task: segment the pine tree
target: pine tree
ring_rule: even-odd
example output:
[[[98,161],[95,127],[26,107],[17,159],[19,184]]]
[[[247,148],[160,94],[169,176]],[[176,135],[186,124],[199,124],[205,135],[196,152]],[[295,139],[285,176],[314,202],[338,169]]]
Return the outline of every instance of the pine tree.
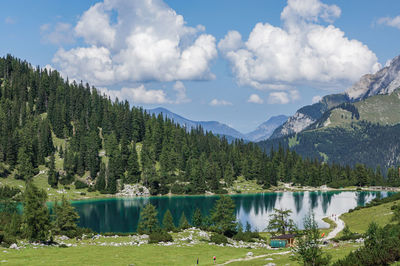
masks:
[[[53,152],[50,157],[49,167],[48,178],[48,183],[51,187],[56,188],[58,183],[58,174],[55,170],[55,157]]]
[[[189,224],[185,215],[183,211],[182,213],[179,224],[179,228],[182,230],[184,230],[190,228],[190,224]]]
[[[47,195],[44,190],[39,190],[32,182],[28,182],[24,193],[23,212],[23,232],[26,237],[31,241],[43,241],[47,240],[48,233],[50,228],[50,218],[48,209],[46,205]]]
[[[323,254],[322,247],[320,247],[320,234],[317,223],[313,214],[311,214],[304,219],[304,236],[298,238],[295,247],[292,248],[292,250],[295,255],[293,258],[304,265],[329,265],[329,262],[332,256]]]
[[[134,143],[131,151],[129,155],[128,161],[127,172],[127,181],[130,183],[136,183],[140,182],[141,171],[140,170],[136,148],[136,144]]]
[[[274,209],[274,213],[270,215],[270,218],[269,223],[267,228],[269,232],[275,233],[286,234],[287,232],[291,233],[295,231],[297,229],[294,222],[291,218],[289,218],[292,211],[290,210],[278,209]]]
[[[63,235],[65,235],[69,237],[73,237],[76,236],[78,227],[77,222],[79,218],[79,216],[74,207],[72,207],[68,200],[63,196],[61,201],[61,205],[59,205],[57,201],[54,206],[55,218],[55,228],[57,233]]]
[[[232,186],[233,184],[234,178],[235,180],[234,175],[234,173],[233,168],[231,164],[227,164],[225,169],[224,172],[224,179],[228,186]]]
[[[236,228],[236,227],[235,204],[233,200],[228,196],[223,195],[217,200],[213,209],[211,213],[211,220],[216,231],[224,234],[228,236],[233,234]]]
[[[33,178],[34,174],[34,169],[31,158],[31,155],[26,148],[27,147],[22,146],[18,151],[18,168],[17,166],[18,174],[19,179],[30,180]]]
[[[144,233],[147,234],[154,232],[159,228],[159,222],[157,218],[157,211],[154,205],[153,205],[149,203],[141,210],[140,214],[140,218],[138,226],[138,232],[142,234]]]
[[[196,209],[193,215],[192,222],[194,227],[201,228],[203,225],[203,217],[201,212],[199,208],[196,208]]]
[[[106,168],[104,163],[101,163],[99,175],[97,178],[95,186],[96,190],[101,191],[99,192],[103,192],[105,191],[106,183]]]
[[[164,216],[162,226],[163,224],[163,229],[168,232],[173,231],[177,230],[176,229],[174,224],[172,215],[169,209],[165,212]]]

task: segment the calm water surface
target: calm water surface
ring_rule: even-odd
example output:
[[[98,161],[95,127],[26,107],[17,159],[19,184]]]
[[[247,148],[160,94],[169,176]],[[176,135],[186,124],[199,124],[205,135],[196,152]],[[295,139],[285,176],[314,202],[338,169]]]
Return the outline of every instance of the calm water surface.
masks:
[[[251,224],[252,228],[261,231],[265,229],[268,223],[269,217],[274,208],[283,208],[292,210],[292,218],[302,229],[302,220],[312,209],[318,222],[321,227],[328,227],[321,219],[326,216],[343,213],[356,206],[362,206],[371,200],[376,197],[385,197],[391,194],[388,192],[356,192],[336,191],[334,192],[291,192],[271,193],[244,195],[231,195],[236,204],[236,216],[239,222],[245,225],[247,221]],[[219,196],[178,196],[174,197],[127,198],[118,198],[72,202],[80,216],[79,226],[88,227],[98,232],[136,232],[140,210],[148,203],[155,205],[159,214],[160,222],[166,210],[169,209],[173,215],[175,224],[177,225],[183,211],[190,222],[196,208],[200,209],[204,215],[208,215],[213,207]]]

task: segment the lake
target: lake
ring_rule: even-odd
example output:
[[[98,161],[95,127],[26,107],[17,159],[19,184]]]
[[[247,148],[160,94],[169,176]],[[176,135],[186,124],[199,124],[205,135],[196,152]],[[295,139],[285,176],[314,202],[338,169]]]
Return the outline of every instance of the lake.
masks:
[[[248,221],[252,227],[252,231],[256,229],[260,231],[264,230],[268,223],[269,216],[273,211],[274,208],[292,209],[292,218],[302,229],[302,222],[304,217],[312,210],[321,228],[329,226],[321,220],[323,217],[335,214],[339,215],[357,206],[362,206],[376,197],[386,197],[391,194],[390,192],[340,191],[334,191],[320,192],[285,192],[254,194],[231,195],[236,204],[236,214],[237,220],[245,226]],[[175,224],[178,225],[182,212],[184,212],[189,222],[196,208],[200,209],[204,215],[208,215],[213,207],[215,202],[220,197],[216,196],[180,196],[166,197],[123,198],[117,198],[101,199],[81,201],[74,201],[72,204],[77,210],[80,216],[79,226],[90,228],[97,232],[136,232],[140,211],[146,204],[151,203],[157,207],[160,222],[166,210],[169,209],[173,216]]]

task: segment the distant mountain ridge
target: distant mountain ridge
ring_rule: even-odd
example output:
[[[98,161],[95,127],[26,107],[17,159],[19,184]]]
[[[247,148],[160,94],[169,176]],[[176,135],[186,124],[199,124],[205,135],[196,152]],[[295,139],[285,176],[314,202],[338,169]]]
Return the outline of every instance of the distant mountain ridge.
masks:
[[[400,55],[392,60],[390,64],[372,75],[365,75],[356,83],[344,93],[340,94],[327,95],[318,103],[299,109],[294,116],[290,117],[287,122],[277,129],[269,140],[257,143],[267,152],[273,147],[276,149],[280,145],[295,151],[304,157],[316,158],[329,162],[334,162],[342,164],[348,164],[353,166],[359,163],[365,164],[371,167],[382,167],[383,170],[400,165]]]
[[[242,139],[248,141],[259,141],[267,139],[272,133],[276,128],[286,121],[288,117],[283,115],[275,116],[271,117],[268,121],[264,122],[253,131],[246,134],[240,132],[225,124],[215,121],[196,121],[190,120],[172,112],[165,108],[160,107],[158,108],[146,110],[151,114],[157,115],[162,114],[166,117],[172,120],[180,125],[185,127],[189,129],[194,128],[201,126],[205,131],[209,131],[217,135],[226,136],[228,140],[238,139]]]
[[[286,122],[289,117],[285,115],[277,115],[279,116],[274,116],[269,119],[265,122],[258,126],[254,131],[250,132],[245,135],[247,139],[254,141],[260,141],[268,139],[271,136],[275,129],[282,125],[282,124]]]
[[[210,131],[214,134],[229,136],[239,139],[245,139],[243,134],[236,130],[222,123],[215,121],[195,121],[187,119],[164,108],[159,107],[154,109],[146,110],[151,114],[157,115],[162,114],[166,117],[172,120],[176,123],[189,129],[194,128],[200,126],[206,131]]]
[[[278,138],[301,132],[311,125],[315,123],[322,118],[325,112],[344,103],[352,103],[377,95],[386,95],[391,93],[400,87],[400,55],[391,60],[390,64],[373,74],[367,74],[361,77],[359,81],[349,88],[344,93],[338,94],[333,94],[323,97],[322,100],[315,104],[302,107],[281,126],[274,131],[271,138]]]

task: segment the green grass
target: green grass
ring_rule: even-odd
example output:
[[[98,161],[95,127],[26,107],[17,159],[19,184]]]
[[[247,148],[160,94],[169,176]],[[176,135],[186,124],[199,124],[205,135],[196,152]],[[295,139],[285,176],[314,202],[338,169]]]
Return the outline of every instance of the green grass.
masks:
[[[329,228],[324,228],[320,229],[321,235],[323,232],[326,236],[327,235],[333,230],[334,230],[334,227],[335,229],[337,225],[334,221],[327,217],[324,217],[322,220],[327,223],[329,224]]]
[[[266,190],[262,188],[263,187],[258,184],[257,184],[256,180],[246,180],[243,176],[239,176],[234,182],[232,186],[233,187],[228,188],[228,192],[233,193],[235,193],[239,191],[242,193],[258,193],[266,191]]]
[[[388,203],[368,208],[365,208],[341,215],[340,219],[341,218],[349,227],[352,232],[361,233],[365,233],[370,223],[373,222],[377,223],[379,226],[383,226],[389,223],[391,219],[392,215],[392,211],[390,209],[393,204],[399,204],[400,201],[397,201]]]
[[[246,258],[246,254],[250,251],[256,256],[261,255],[268,255],[266,257],[250,260],[230,263],[229,265],[264,265],[270,262],[280,265],[300,265],[295,261],[291,260],[290,253],[283,255],[274,255],[272,254],[290,250],[288,249],[269,250],[260,248],[255,249],[237,248],[222,246],[210,245],[206,243],[197,244],[193,246],[163,246],[152,244],[146,244],[139,246],[100,246],[90,245],[90,241],[82,241],[78,246],[65,248],[51,247],[43,247],[36,248],[30,247],[19,250],[11,250],[7,249],[7,254],[2,251],[6,249],[0,249],[2,255],[1,259],[7,261],[7,265],[128,265],[132,264],[137,265],[195,265],[197,258],[199,258],[200,265],[213,265],[212,259],[215,255],[217,259],[217,263],[222,263],[233,259]],[[324,251],[332,255],[332,261],[335,261],[345,256],[350,252],[358,248],[360,244],[350,244],[346,243],[337,247],[331,246],[324,248]],[[109,241],[116,243],[122,242],[111,237]],[[129,237],[121,237],[121,239],[126,239]],[[272,258],[272,260],[266,260],[266,258]],[[74,243],[74,240],[69,241]]]
[[[299,144],[300,143],[300,139],[297,139],[297,133],[295,136],[288,139],[289,141],[289,148],[291,148]]]
[[[29,248],[18,250],[7,250],[9,253],[5,253],[0,249],[2,260],[7,260],[7,265],[131,265],[194,265],[198,257],[201,265],[212,265],[212,259],[214,255],[219,263],[232,259],[245,257],[249,249],[244,248],[222,247],[214,245],[209,245],[206,243],[192,246],[183,246],[179,247],[173,246],[160,246],[152,244],[145,244],[141,246],[123,246],[119,247],[109,246],[100,246],[80,245],[76,247],[62,248],[55,247],[33,248]],[[256,255],[272,252],[264,249],[252,249],[251,251]]]

